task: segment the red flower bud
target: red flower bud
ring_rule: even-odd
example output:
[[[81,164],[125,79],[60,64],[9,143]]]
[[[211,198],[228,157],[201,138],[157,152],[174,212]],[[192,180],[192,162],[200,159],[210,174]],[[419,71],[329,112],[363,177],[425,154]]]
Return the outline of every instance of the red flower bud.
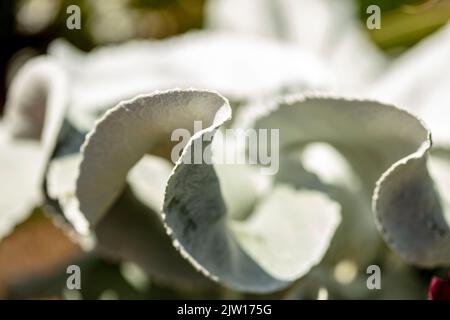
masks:
[[[428,292],[428,298],[431,300],[450,300],[450,275],[449,275],[447,280],[442,279],[437,277],[433,277],[430,284]]]

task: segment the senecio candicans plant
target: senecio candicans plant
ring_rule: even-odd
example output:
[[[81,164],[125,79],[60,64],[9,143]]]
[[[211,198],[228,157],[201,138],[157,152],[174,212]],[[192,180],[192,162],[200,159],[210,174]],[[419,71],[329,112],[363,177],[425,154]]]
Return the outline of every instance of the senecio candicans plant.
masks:
[[[450,265],[449,195],[450,181],[450,134],[446,120],[449,85],[450,26],[447,26],[390,64],[356,35],[350,43],[334,41],[345,52],[355,47],[370,61],[352,60],[322,56],[302,43],[281,43],[274,39],[214,31],[198,32],[163,41],[137,42],[82,53],[60,40],[52,44],[47,55],[31,59],[16,74],[10,86],[0,133],[0,238],[5,236],[37,206],[49,204],[56,219],[60,218],[86,251],[93,250],[104,256],[136,263],[151,277],[182,287],[210,285],[210,279],[241,292],[267,293],[286,288],[317,265],[333,265],[346,258],[364,268],[380,252],[380,238],[409,263],[425,267]],[[278,130],[279,169],[271,175],[260,174],[261,164],[221,164],[184,161],[198,140],[203,149],[214,143],[214,134],[230,129]],[[191,132],[175,162],[171,161],[174,142],[170,135],[179,128]],[[356,68],[358,79],[349,75]],[[195,122],[201,122],[201,129],[195,130]]]

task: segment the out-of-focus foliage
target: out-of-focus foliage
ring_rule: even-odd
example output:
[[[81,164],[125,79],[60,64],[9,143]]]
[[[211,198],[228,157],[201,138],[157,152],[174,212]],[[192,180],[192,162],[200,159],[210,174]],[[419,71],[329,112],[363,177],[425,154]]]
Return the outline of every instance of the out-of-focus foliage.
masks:
[[[85,0],[70,1],[66,0],[17,0],[15,1],[3,1],[0,5],[0,39],[2,43],[2,49],[0,53],[0,113],[4,104],[7,81],[7,66],[18,65],[27,57],[45,52],[47,45],[55,38],[63,37],[80,49],[89,50],[98,45],[138,38],[161,38],[203,27],[205,0],[111,0],[107,1]],[[450,0],[354,0],[359,5],[361,24],[365,24],[367,16],[366,9],[368,5],[376,4],[380,6],[383,16],[382,29],[368,31],[375,42],[382,48],[396,52],[398,48],[412,45],[445,23],[450,18]],[[82,17],[81,22],[82,26],[81,30],[68,30],[65,25],[67,16],[65,9],[73,3],[81,7]]]
[[[11,64],[20,65],[26,58],[40,53],[44,53],[49,43],[55,38],[65,38],[79,48],[87,51],[98,45],[124,41],[137,38],[162,38],[181,33],[191,29],[201,28],[203,19],[203,8],[205,0],[106,0],[79,0],[75,1],[65,0],[16,0],[14,1],[3,1],[0,5],[0,39],[2,46],[0,53],[0,113],[4,104],[7,81],[7,70],[11,70]],[[69,30],[66,26],[67,13],[66,8],[74,3],[81,8],[81,30]]]

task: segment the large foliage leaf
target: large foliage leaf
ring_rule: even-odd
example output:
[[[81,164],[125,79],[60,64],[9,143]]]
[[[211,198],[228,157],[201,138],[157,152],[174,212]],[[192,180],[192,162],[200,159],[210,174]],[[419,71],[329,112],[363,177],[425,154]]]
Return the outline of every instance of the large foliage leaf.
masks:
[[[335,87],[340,92],[356,94],[379,75],[387,63],[382,53],[370,40],[357,19],[357,14],[354,1],[348,0],[337,1],[329,0],[248,0],[244,5],[238,0],[212,0],[207,3],[207,25],[209,29],[231,31],[237,34],[255,34],[269,38],[273,38],[296,44],[305,50],[313,53],[329,69],[336,80]]]
[[[63,120],[68,98],[67,80],[65,76],[57,65],[51,59],[43,58],[38,58],[26,64],[15,77],[8,92],[7,102],[4,119],[2,120],[0,146],[1,146],[0,161],[1,166],[0,173],[1,192],[0,205],[0,238],[12,230],[15,225],[27,217],[35,206],[42,203],[42,185],[47,163],[51,156],[55,147]]]
[[[163,187],[168,177],[156,183],[150,172],[161,172],[160,167],[152,167],[151,162],[157,160],[143,155],[156,151],[167,158],[171,147],[170,132],[177,128],[188,128],[192,133],[194,120],[201,120],[207,128],[195,134],[193,139],[200,139],[202,135],[213,131],[231,116],[228,102],[213,92],[192,90],[176,90],[144,96],[122,103],[107,113],[88,136],[84,145],[76,188],[75,204],[66,206],[66,215],[71,216],[70,210],[77,210],[85,216],[97,236],[100,250],[114,251],[118,257],[131,259],[143,265],[154,275],[165,271],[168,278],[170,274],[183,277],[178,268],[172,274],[167,264],[178,267],[184,264],[170,262],[171,251],[164,246],[164,236],[161,232],[162,224],[153,211],[158,202],[162,206],[162,199],[156,199],[158,185]],[[325,251],[339,219],[337,213],[338,207],[324,196],[314,192],[303,193],[287,187],[278,186],[271,197],[260,202],[248,220],[232,220],[225,207],[218,180],[212,165],[184,165],[180,158],[168,183],[163,209],[165,225],[181,253],[196,267],[212,278],[238,290],[263,292],[278,289],[307,272],[311,266],[319,262]],[[120,237],[126,230],[127,224],[142,231],[143,237]],[[121,196],[127,183],[133,192],[138,197],[133,199]],[[285,212],[284,223],[274,223],[276,209]],[[192,211],[180,211],[179,205],[185,203],[192,207]],[[141,222],[136,224],[131,223],[138,212]],[[195,223],[199,226],[193,234],[187,233]],[[292,242],[302,244],[302,250],[292,247]],[[193,140],[185,147],[183,155],[187,154]],[[128,255],[132,247],[137,255]],[[150,224],[143,224],[148,219],[154,219]],[[303,210],[298,210],[297,206],[303,203]],[[285,226],[293,231],[285,233]],[[320,207],[322,215],[316,214]],[[181,196],[179,202],[173,201]],[[266,241],[255,241],[262,238]]]
[[[312,142],[325,142],[335,147],[347,160],[360,178],[362,191],[373,193],[373,207],[378,226],[388,243],[409,260],[427,266],[449,264],[449,230],[439,193],[435,190],[433,181],[429,174],[427,164],[428,152],[431,146],[431,137],[429,132],[420,120],[403,110],[376,102],[357,100],[348,100],[323,97],[313,98],[298,98],[290,99],[277,106],[276,110],[256,122],[256,128],[281,128],[280,145],[281,150],[289,151]],[[333,119],[325,124],[323,119]]]
[[[432,132],[434,144],[428,164],[429,171],[425,170],[424,159],[411,159],[398,167],[398,171],[389,173],[384,181],[380,181],[380,200],[377,206],[380,213],[379,219],[386,239],[390,245],[409,261],[424,266],[450,265],[450,241],[449,180],[450,166],[448,154],[450,143],[449,128],[447,122],[448,107],[445,102],[450,88],[450,76],[446,71],[450,66],[448,58],[450,51],[450,25],[448,25],[421,42],[394,62],[388,70],[373,87],[368,88],[370,94],[380,99],[398,104],[408,108],[424,119]],[[416,186],[411,190],[403,190],[403,182]],[[399,210],[400,214],[387,213]]]

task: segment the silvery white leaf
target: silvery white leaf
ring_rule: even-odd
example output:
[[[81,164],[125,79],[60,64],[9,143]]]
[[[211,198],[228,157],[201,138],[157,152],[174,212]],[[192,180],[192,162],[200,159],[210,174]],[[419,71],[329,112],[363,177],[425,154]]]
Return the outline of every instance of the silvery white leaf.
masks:
[[[2,198],[0,202],[1,214],[1,226],[0,237],[11,230],[14,225],[25,219],[30,214],[32,209],[41,203],[42,199],[41,189],[47,164],[56,144],[67,104],[67,81],[57,64],[47,58],[39,57],[27,62],[13,80],[8,93],[4,119],[2,119],[0,145],[1,149],[0,158],[0,177]]]
[[[133,192],[137,199],[155,212],[159,212],[162,208],[162,200],[164,197],[164,193],[167,180],[171,173],[173,166],[173,164],[167,160],[162,158],[149,155],[144,155],[141,159],[130,171],[127,178]]]
[[[291,150],[312,142],[325,142],[332,145],[347,159],[357,175],[361,178],[361,187],[371,192],[376,181],[376,186],[373,192],[373,206],[379,227],[386,241],[404,257],[409,260],[422,265],[431,266],[449,263],[450,232],[442,207],[441,201],[427,170],[427,157],[431,142],[430,133],[419,120],[407,112],[385,104],[369,101],[340,99],[324,97],[293,97],[288,99],[269,114],[256,122],[256,128],[281,128],[280,137],[280,149]],[[333,119],[325,123],[323,119]]]
[[[182,257],[172,244],[172,240],[165,230],[159,211],[154,211],[136,198],[131,190],[126,189],[105,216],[95,227],[94,231],[97,242],[96,250],[99,254],[111,258],[134,262],[156,282],[187,290],[199,290],[211,288],[212,282],[194,269],[187,260]]]
[[[260,201],[252,213],[244,220],[233,221],[227,213],[227,207],[221,194],[220,183],[212,165],[189,165],[179,161],[168,183],[164,205],[165,220],[172,236],[176,239],[181,251],[188,259],[208,276],[236,290],[255,292],[270,292],[284,287],[308,272],[310,268],[319,262],[324,255],[335,229],[339,222],[339,207],[322,194],[315,192],[296,191],[289,187],[276,187],[268,197]]]
[[[372,190],[371,186],[365,187],[364,182],[345,157],[330,145],[322,142],[315,142],[304,145],[299,149],[281,153],[280,170],[276,176],[276,181],[280,183],[286,183],[300,190],[315,190],[326,194],[341,205],[342,221],[337,230],[323,263],[333,265],[344,259],[351,261],[359,265],[364,265],[372,261],[378,253],[381,242],[381,238],[374,224],[370,201]]]
[[[384,55],[371,42],[357,19],[357,13],[353,1],[315,0],[248,0],[244,6],[238,0],[213,0],[208,3],[207,16],[207,26],[214,30],[225,30],[237,33],[256,34],[270,38],[275,38],[295,43],[322,59],[323,63],[329,67],[336,79],[335,88],[338,92],[357,93],[363,87],[371,82],[381,73],[386,63]]]
[[[84,216],[78,209],[78,203],[75,196],[76,182],[79,172],[79,166],[82,159],[81,154],[77,153],[55,158],[50,161],[46,178],[46,188],[48,199],[57,200],[62,212],[69,223],[73,227],[80,237],[85,237],[89,245],[84,249],[91,249],[92,246],[90,236],[90,230],[89,223]],[[83,238],[78,239],[82,244],[84,243]]]
[[[450,226],[450,192],[447,191],[450,190],[450,150],[446,149],[433,148],[431,154],[428,166],[429,168],[430,174],[433,179],[435,183],[436,188],[441,191],[440,194],[443,208],[446,215],[446,219]]]
[[[226,101],[216,94],[208,91],[188,90],[176,90],[167,92],[157,92],[151,95],[143,96],[122,103],[105,115],[88,136],[80,155],[63,156],[52,160],[47,178],[49,197],[58,201],[65,216],[80,235],[95,235],[96,249],[102,255],[134,262],[158,281],[170,282],[182,288],[203,287],[210,285],[209,280],[196,271],[176,250],[166,232],[160,215],[166,182],[173,167],[166,160],[145,154],[154,153],[170,158],[170,149],[173,144],[169,138],[173,129],[186,127],[192,130],[193,119],[202,120],[206,123],[223,114],[228,105]]]
[[[450,181],[448,157],[442,157],[441,153],[446,153],[450,147],[450,132],[447,123],[448,108],[445,103],[450,89],[450,79],[449,75],[450,65],[449,57],[450,53],[450,25],[446,24],[442,29],[428,37],[395,61],[385,75],[372,87],[368,89],[370,95],[405,107],[413,111],[425,120],[433,135],[434,147],[428,164],[429,172],[425,171],[418,160],[411,160],[410,163],[419,162],[415,166],[420,167],[413,172],[408,168],[399,168],[410,175],[409,179],[413,182],[427,180],[428,191],[424,190],[422,185],[417,186],[416,202],[406,203],[404,199],[393,199],[397,202],[396,206],[403,206],[404,213],[395,217],[388,216],[380,222],[389,233],[387,237],[389,242],[395,243],[394,247],[410,261],[425,266],[431,266],[449,264],[450,247],[449,243],[449,197],[448,186]],[[386,183],[386,190],[400,192],[397,186]],[[419,197],[420,192],[430,194],[423,199]],[[434,192],[438,192],[440,197],[434,196]],[[409,221],[411,215],[415,220]],[[424,212],[418,213],[419,208]],[[402,228],[396,225],[401,224]]]
[[[88,251],[93,249],[101,255],[111,258],[134,262],[156,281],[187,290],[194,288],[207,288],[210,284],[207,279],[197,272],[189,264],[175,249],[170,238],[163,227],[162,220],[158,213],[161,208],[165,184],[172,167],[163,159],[152,156],[146,155],[132,168],[127,178],[130,185],[107,212],[102,220],[90,230],[90,226],[84,215],[80,212],[78,201],[75,195],[80,163],[82,159],[81,153],[59,157],[51,161],[47,175],[47,184],[48,196],[52,199],[57,200],[65,217],[76,232],[75,239]]]
[[[88,135],[82,149],[82,160],[77,185],[76,195],[80,203],[80,209],[89,221],[94,224],[100,220],[102,216],[120,194],[125,186],[128,173],[144,154],[160,151],[166,159],[170,159],[171,148],[175,144],[171,139],[172,132],[176,129],[184,128],[192,132],[194,128],[194,120],[204,123],[219,122],[223,116],[231,117],[228,103],[225,99],[213,92],[191,89],[160,92],[139,96],[131,100],[122,102],[114,108],[108,111],[97,123],[95,127]]]
[[[215,164],[215,170],[220,182],[222,197],[223,197],[227,207],[227,213],[233,220],[243,220],[250,215],[259,201],[270,193],[272,188],[272,179],[259,173],[259,169],[254,166],[249,165],[227,164]]]
[[[145,153],[154,153],[158,151],[167,158],[171,147],[170,134],[174,129],[185,128],[192,132],[194,120],[201,120],[206,128],[196,133],[184,148],[183,156],[179,159],[167,186],[163,209],[165,225],[181,253],[198,269],[213,279],[237,290],[260,292],[272,291],[285,286],[308,271],[312,266],[320,261],[326,250],[339,220],[338,206],[323,195],[313,192],[296,191],[287,187],[279,187],[273,196],[258,204],[251,215],[252,219],[232,220],[224,205],[218,181],[213,165],[184,165],[182,160],[187,154],[193,139],[201,139],[203,135],[214,130],[231,117],[231,110],[226,100],[213,92],[194,90],[173,90],[140,97],[121,103],[106,114],[89,134],[82,150],[82,160],[76,188],[76,197],[79,202],[79,209],[97,232],[97,237],[101,244],[100,226],[115,217],[123,222],[113,224],[118,232],[112,232],[113,228],[104,228],[104,234],[115,234],[119,232],[127,219],[123,212],[115,214],[114,208],[120,205],[127,182],[132,190],[138,185],[139,198],[143,198],[146,191],[144,180],[147,175],[142,172],[129,173]],[[199,229],[194,233],[186,233],[192,226],[185,211],[180,211],[180,205],[192,206],[189,215],[193,215]],[[272,213],[277,208],[285,212],[284,224],[270,223],[277,216]],[[134,201],[144,208],[153,208],[153,201]],[[302,223],[306,229],[300,232],[283,232],[286,226],[291,229],[302,228]],[[291,242],[302,242],[302,250],[295,250]],[[260,254],[264,250],[271,253],[270,259]],[[130,248],[138,248],[137,244],[146,247],[137,240]],[[254,240],[262,237],[266,240],[261,244]],[[307,206],[302,210],[297,207],[303,202]],[[124,239],[121,246],[132,245]],[[214,216],[221,217],[218,225]],[[234,197],[226,192],[228,200]],[[151,228],[157,228],[157,219]],[[312,214],[320,210],[322,215]],[[111,242],[112,235],[104,243]],[[294,216],[296,223],[289,222]],[[273,228],[265,229],[268,224]],[[152,252],[160,252],[154,248]],[[119,249],[117,255],[122,256]],[[179,198],[179,202],[173,200]]]
[[[450,23],[440,30],[426,38],[395,61],[387,71],[372,87],[368,88],[368,94],[380,99],[399,105],[412,111],[424,119],[433,134],[433,142],[439,146],[450,148],[450,129],[447,123],[449,115],[449,109],[446,103],[450,89],[450,39]]]
[[[30,60],[22,67],[14,78],[9,89],[5,107],[4,124],[12,139],[19,138],[40,141],[44,150],[48,157],[53,150],[57,141],[59,132],[62,124],[68,103],[68,96],[69,92],[67,78],[60,65],[50,58],[46,57],[38,57]]]
[[[36,170],[42,158],[42,154],[39,146],[37,143],[22,141],[17,141],[13,144],[9,143],[2,143],[0,146],[0,178],[1,184],[0,195],[0,239],[9,234],[16,225],[26,219],[41,199],[39,187],[39,171]]]
[[[323,193],[311,191],[298,191],[287,185],[277,185],[266,198],[260,202],[249,218],[244,221],[233,222],[231,226],[242,248],[267,272],[275,278],[283,280],[292,281],[306,274],[312,266],[319,263],[328,247],[333,233],[340,221],[339,206],[327,198]]]
[[[185,157],[189,158],[196,139],[202,140],[202,136],[197,136],[188,143],[168,182],[164,204],[165,221],[170,233],[174,238],[183,255],[208,276],[236,290],[255,292],[268,292],[281,289],[308,272],[310,268],[319,262],[325,253],[335,229],[339,223],[339,206],[322,194],[310,191],[297,191],[288,186],[275,186],[270,195],[260,200],[251,213],[246,215],[245,220],[238,214],[235,221],[227,209],[237,210],[226,201],[235,200],[236,195],[223,199],[222,188],[227,184],[221,184],[213,166],[205,164],[186,164]],[[210,127],[202,133],[207,134],[215,128]],[[248,187],[252,183],[247,181]]]
[[[448,196],[440,195],[435,183],[427,169],[426,153],[430,147],[429,143],[424,145],[413,154],[399,162],[378,181],[374,196],[374,209],[377,214],[378,223],[385,239],[392,248],[408,261],[424,267],[434,267],[450,264],[450,233],[448,213],[444,211],[448,206]],[[435,170],[441,168],[434,166],[431,173]],[[432,168],[435,161],[431,160]]]

